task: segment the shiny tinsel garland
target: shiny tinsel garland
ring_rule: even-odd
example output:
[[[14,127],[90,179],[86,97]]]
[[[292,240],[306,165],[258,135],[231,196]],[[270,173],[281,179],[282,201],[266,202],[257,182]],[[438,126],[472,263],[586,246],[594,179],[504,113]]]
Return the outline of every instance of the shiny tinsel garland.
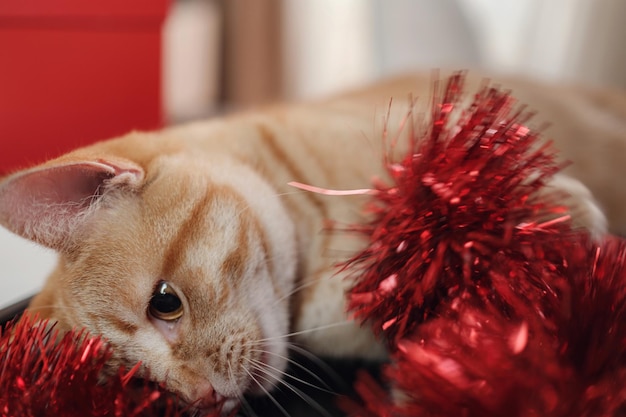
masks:
[[[349,308],[357,319],[369,325],[385,340],[391,353],[391,364],[383,370],[385,390],[369,376],[362,376],[356,386],[362,401],[345,401],[342,406],[352,414],[363,416],[482,416],[615,416],[626,411],[626,268],[626,243],[611,236],[600,242],[573,228],[567,209],[557,203],[564,196],[541,194],[542,188],[560,168],[554,151],[526,126],[529,117],[515,109],[515,100],[506,92],[486,84],[468,108],[462,108],[464,74],[450,76],[444,88],[436,87],[429,126],[413,135],[410,152],[400,162],[389,162],[390,184],[377,184],[367,210],[374,218],[370,224],[353,226],[369,240],[369,246],[342,267],[353,272],[354,284],[348,295]]]

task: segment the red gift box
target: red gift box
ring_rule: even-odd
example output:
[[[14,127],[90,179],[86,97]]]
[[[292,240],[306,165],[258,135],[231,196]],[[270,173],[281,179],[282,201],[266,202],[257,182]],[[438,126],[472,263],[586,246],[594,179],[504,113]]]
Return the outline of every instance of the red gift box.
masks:
[[[161,29],[170,0],[3,0],[0,6],[0,175],[39,162],[81,145],[121,134],[134,129],[153,129],[162,125],[161,86]]]

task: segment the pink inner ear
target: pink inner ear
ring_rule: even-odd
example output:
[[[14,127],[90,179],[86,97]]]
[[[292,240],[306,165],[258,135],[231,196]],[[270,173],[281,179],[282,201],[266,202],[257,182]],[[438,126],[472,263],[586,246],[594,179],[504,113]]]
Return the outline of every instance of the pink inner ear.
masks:
[[[106,180],[113,177],[114,173],[96,169],[89,165],[75,165],[50,169],[33,173],[19,180],[19,189],[14,188],[12,195],[16,200],[11,204],[17,207],[22,207],[29,204],[64,205],[66,210],[77,212],[85,208],[89,203],[90,198],[99,195],[99,189]]]
[[[129,162],[115,163],[100,160],[98,161],[88,161],[40,167],[14,175],[0,184],[0,222],[12,231],[25,237],[59,250],[84,219],[81,215],[96,198],[100,197],[105,188],[115,187],[138,188],[143,179],[143,170],[138,166]]]

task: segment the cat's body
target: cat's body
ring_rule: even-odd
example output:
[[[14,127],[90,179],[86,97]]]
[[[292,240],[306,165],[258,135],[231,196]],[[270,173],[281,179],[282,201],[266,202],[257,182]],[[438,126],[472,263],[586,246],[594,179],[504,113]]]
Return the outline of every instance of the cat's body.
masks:
[[[380,357],[384,352],[367,330],[346,321],[343,292],[349,282],[334,274],[333,264],[349,257],[362,243],[353,235],[325,231],[327,219],[347,224],[362,221],[360,209],[367,196],[327,196],[295,189],[286,183],[294,181],[330,189],[367,189],[373,176],[384,177],[382,136],[391,96],[395,99],[388,124],[392,136],[409,109],[408,94],[418,97],[422,107],[428,106],[432,83],[429,75],[408,77],[329,101],[271,107],[263,110],[147,133],[136,133],[81,149],[43,165],[8,177],[0,186],[0,222],[14,232],[60,251],[60,264],[30,308],[35,312],[58,320],[60,328],[84,327],[109,339],[115,351],[114,365],[142,362],[153,376],[190,401],[206,407],[220,398],[236,400],[246,392],[263,392],[275,384],[286,364],[288,334],[318,355]],[[610,230],[626,234],[626,192],[619,183],[626,174],[626,98],[622,95],[514,81],[503,84],[554,126],[546,133],[574,164],[569,171],[590,187],[607,213]],[[586,218],[581,222],[600,231],[604,221],[584,187],[562,177],[555,184],[572,192]],[[475,92],[482,78],[477,76],[467,83],[468,94]]]

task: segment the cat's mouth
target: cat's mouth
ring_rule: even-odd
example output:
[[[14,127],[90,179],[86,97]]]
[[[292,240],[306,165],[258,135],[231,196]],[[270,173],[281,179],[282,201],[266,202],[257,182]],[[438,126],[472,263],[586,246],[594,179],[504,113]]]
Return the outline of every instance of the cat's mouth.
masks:
[[[183,395],[172,390],[168,390],[163,384],[150,380],[139,377],[133,377],[127,386],[129,394],[134,398],[136,403],[140,405],[148,400],[153,403],[152,408],[156,410],[158,415],[174,415],[184,417],[189,416],[200,415],[214,417],[230,414],[239,404],[237,400],[224,397],[217,393],[194,400],[186,399]]]
[[[216,417],[226,415],[230,415],[232,411],[236,409],[239,405],[238,400],[224,398],[220,401],[216,402],[211,399],[201,399],[190,403],[182,400],[180,400],[185,412],[190,415],[201,415],[209,417]]]

